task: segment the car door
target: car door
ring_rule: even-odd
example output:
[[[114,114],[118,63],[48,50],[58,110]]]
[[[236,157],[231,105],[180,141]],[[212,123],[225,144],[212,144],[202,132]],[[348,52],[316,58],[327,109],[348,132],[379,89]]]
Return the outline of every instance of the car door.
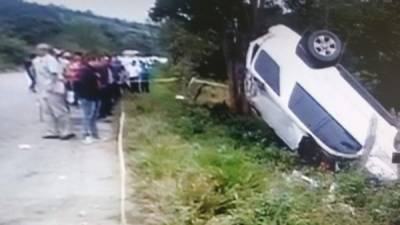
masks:
[[[252,69],[256,74],[251,80],[253,88],[256,88],[256,93],[251,97],[251,101],[261,115],[264,121],[266,121],[269,126],[274,129],[275,133],[293,150],[297,148],[301,140],[305,134],[294,122],[285,108],[283,101],[280,101],[280,85],[281,80],[280,67],[274,60],[265,50],[261,49],[255,56],[256,56],[252,65]]]
[[[342,154],[355,154],[361,150],[362,148],[361,144],[332,116],[322,107],[320,103],[313,98],[301,85],[297,84],[294,89],[289,103],[289,107],[296,116],[309,130],[311,135],[329,148]]]

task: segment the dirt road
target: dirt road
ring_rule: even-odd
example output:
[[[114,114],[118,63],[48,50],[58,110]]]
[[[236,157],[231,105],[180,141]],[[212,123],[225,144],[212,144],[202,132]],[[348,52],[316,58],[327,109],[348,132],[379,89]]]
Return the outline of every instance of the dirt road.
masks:
[[[57,141],[41,140],[43,125],[39,121],[38,111],[35,101],[35,96],[28,91],[26,78],[23,73],[9,73],[0,75],[0,225],[109,225],[118,224],[119,212],[119,178],[116,145],[111,124],[100,124],[100,133],[107,140],[88,146],[83,144],[78,140],[65,142]],[[79,135],[79,114],[75,114],[76,132]]]

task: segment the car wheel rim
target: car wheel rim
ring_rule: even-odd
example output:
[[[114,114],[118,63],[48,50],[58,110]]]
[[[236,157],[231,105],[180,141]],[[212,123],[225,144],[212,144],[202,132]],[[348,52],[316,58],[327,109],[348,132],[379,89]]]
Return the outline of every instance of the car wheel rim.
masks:
[[[335,54],[337,50],[338,45],[335,40],[331,37],[327,35],[321,35],[316,38],[315,39],[313,44],[315,52],[320,55],[325,57],[329,57]]]

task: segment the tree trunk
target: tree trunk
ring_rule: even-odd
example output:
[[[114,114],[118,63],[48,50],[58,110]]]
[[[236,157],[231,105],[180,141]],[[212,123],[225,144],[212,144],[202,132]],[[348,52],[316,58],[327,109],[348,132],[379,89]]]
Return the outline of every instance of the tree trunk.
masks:
[[[262,16],[264,8],[264,6],[266,2],[266,0],[250,0],[251,10],[250,14],[251,16],[250,27],[251,25],[251,33],[250,37],[253,38],[257,35],[258,32],[260,32],[262,26],[264,21],[262,20]]]
[[[250,7],[248,21],[242,21],[242,23],[238,25],[232,25],[227,28],[223,40],[223,50],[227,68],[227,74],[229,79],[229,83],[231,100],[231,106],[234,111],[242,114],[249,113],[249,111],[247,100],[245,96],[244,83],[246,72],[246,53],[251,39],[255,37],[260,28],[263,23],[261,17],[264,5],[266,0],[250,0]]]
[[[248,112],[247,105],[247,101],[245,97],[244,87],[245,69],[245,64],[244,66],[245,59],[241,55],[241,48],[231,42],[230,39],[225,39],[223,46],[224,55],[226,63],[230,95],[230,99],[231,107],[234,112],[242,114]]]
[[[228,78],[229,91],[230,101],[230,106],[234,112],[238,111],[236,99],[237,99],[237,86],[235,80],[235,75],[234,62],[232,54],[231,55],[232,51],[229,38],[228,37],[224,37],[223,44],[223,50],[226,66],[226,70]]]

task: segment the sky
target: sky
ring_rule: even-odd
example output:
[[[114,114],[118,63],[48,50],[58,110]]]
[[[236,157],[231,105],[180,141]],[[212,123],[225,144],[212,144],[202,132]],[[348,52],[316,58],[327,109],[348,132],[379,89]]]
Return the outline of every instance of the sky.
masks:
[[[154,5],[155,0],[25,0],[28,2],[35,2],[41,4],[52,4],[64,6],[71,9],[84,11],[86,10],[90,10],[96,14],[103,16],[117,18],[126,20],[131,21],[141,22],[145,22],[148,17],[148,12],[150,8]]]

